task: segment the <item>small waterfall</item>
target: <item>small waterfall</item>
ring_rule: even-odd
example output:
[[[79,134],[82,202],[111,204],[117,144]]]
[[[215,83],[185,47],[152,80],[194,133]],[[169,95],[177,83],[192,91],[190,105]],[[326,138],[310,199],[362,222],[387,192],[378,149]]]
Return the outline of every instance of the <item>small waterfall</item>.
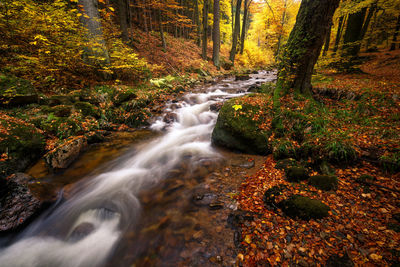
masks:
[[[82,185],[70,194],[69,199],[56,206],[50,211],[39,218],[20,234],[12,244],[0,251],[0,266],[20,267],[33,266],[53,266],[78,267],[102,266],[107,260],[126,229],[133,226],[139,219],[141,206],[138,197],[139,192],[145,188],[150,188],[160,180],[167,171],[178,165],[183,158],[189,158],[193,164],[205,158],[215,158],[220,157],[212,147],[210,139],[218,114],[210,110],[210,105],[244,94],[245,90],[257,82],[272,80],[273,76],[260,73],[245,81],[234,81],[230,79],[223,80],[217,84],[201,90],[206,92],[187,94],[181,102],[167,104],[164,114],[152,124],[151,129],[163,132],[163,135],[147,143],[140,145],[133,156],[129,158],[122,157],[120,162],[110,170],[94,177],[88,177]],[[167,116],[174,119],[166,119]]]

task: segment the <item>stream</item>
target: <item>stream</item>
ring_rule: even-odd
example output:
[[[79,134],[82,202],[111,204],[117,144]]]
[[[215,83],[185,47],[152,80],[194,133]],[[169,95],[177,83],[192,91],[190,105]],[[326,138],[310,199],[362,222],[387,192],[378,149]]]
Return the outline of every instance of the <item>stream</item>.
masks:
[[[250,75],[250,79],[236,82],[234,78],[223,78],[213,84],[198,86],[180,100],[166,104],[163,115],[155,119],[149,129],[160,133],[132,145],[118,157],[108,162],[101,162],[96,170],[79,179],[71,177],[75,182],[54,205],[29,225],[25,230],[6,242],[9,245],[0,249],[0,266],[63,266],[67,267],[110,266],[211,266],[219,265],[230,266],[235,264],[235,248],[232,230],[226,226],[226,220],[229,213],[237,208],[232,196],[246,173],[261,160],[254,156],[237,154],[214,148],[211,144],[211,134],[219,114],[210,107],[227,99],[245,94],[250,87],[276,79],[273,72],[262,71]],[[75,171],[73,176],[79,176]]]

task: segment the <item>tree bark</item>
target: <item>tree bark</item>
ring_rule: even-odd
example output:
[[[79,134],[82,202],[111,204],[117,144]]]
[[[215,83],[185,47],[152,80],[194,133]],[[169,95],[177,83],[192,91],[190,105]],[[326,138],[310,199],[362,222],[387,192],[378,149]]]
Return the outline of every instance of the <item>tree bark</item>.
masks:
[[[207,43],[208,25],[208,0],[204,0],[203,7],[203,27],[202,46],[202,58],[205,60],[207,60]]]
[[[236,10],[235,15],[235,25],[232,40],[232,47],[230,53],[230,59],[234,64],[235,54],[236,56],[237,43],[239,35],[240,27],[240,14],[241,4],[242,0],[237,0]]]
[[[201,44],[201,28],[199,16],[199,13],[198,0],[195,0],[195,20],[197,28],[197,44],[200,48]]]
[[[240,54],[243,54],[244,46],[245,37],[246,33],[246,27],[248,16],[249,0],[245,0],[244,5],[244,11],[242,24],[242,28],[240,44]]]
[[[212,35],[213,39],[213,57],[212,57],[214,65],[219,68],[219,63],[220,43],[220,0],[214,0],[213,13],[214,16],[213,21],[213,31]]]
[[[336,35],[335,42],[333,50],[333,53],[336,53],[338,49],[344,25],[344,21],[345,17],[343,16],[342,15],[339,19],[338,25],[338,29]]]
[[[331,29],[332,25],[330,25],[329,29],[326,35],[324,47],[323,54],[323,56],[326,56],[329,49],[330,43]]]
[[[161,43],[162,41],[162,46],[164,50],[165,52],[167,48],[166,45],[165,36],[164,38],[163,24],[162,15],[160,9],[158,9],[157,12],[159,24],[160,33]]]
[[[128,13],[127,11],[129,7],[127,2],[125,1],[127,0],[118,0],[117,5],[118,3],[118,12],[121,32],[121,36],[123,41],[127,42],[129,38],[128,35],[128,16],[127,18]]]
[[[390,49],[390,51],[392,51],[396,49],[397,39],[398,34],[400,30],[400,14],[398,17],[396,26],[392,41]]]
[[[287,92],[291,89],[305,95],[311,95],[311,77],[314,67],[319,55],[326,35],[331,24],[333,15],[341,0],[303,0],[300,7],[293,30],[291,32],[286,46],[284,50],[282,60],[279,67],[278,79],[276,89],[274,93],[274,100],[279,100],[280,92]]]
[[[360,39],[367,8],[365,7],[359,11],[348,16],[346,29],[343,39],[344,43],[343,44],[343,57],[356,57],[360,49],[360,43],[361,39]]]
[[[87,30],[87,39],[91,45],[85,48],[85,61],[90,64],[99,65],[108,65],[110,62],[109,55],[106,46],[102,31],[100,17],[98,9],[98,0],[79,0],[78,3],[82,8],[80,11],[81,14],[80,19],[83,25]]]

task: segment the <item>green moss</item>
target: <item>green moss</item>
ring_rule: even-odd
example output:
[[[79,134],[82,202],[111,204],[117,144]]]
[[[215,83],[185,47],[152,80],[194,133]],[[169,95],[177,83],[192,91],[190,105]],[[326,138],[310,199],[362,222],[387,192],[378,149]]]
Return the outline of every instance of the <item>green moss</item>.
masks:
[[[87,102],[76,102],[74,105],[76,109],[80,111],[84,116],[91,116],[95,118],[100,118],[101,115],[99,111],[91,104]]]
[[[32,125],[26,124],[21,124],[10,120],[0,119],[0,124],[8,131],[0,131],[0,154],[6,153],[8,155],[8,159],[0,165],[0,176],[6,176],[12,172],[21,171],[29,165],[33,161],[39,158],[43,154],[45,146],[45,140],[41,133]]]
[[[48,100],[49,106],[66,105],[71,105],[73,102],[71,96],[61,95],[52,95]]]
[[[293,167],[298,167],[299,165],[297,161],[295,159],[291,158],[285,158],[287,159],[280,160],[276,163],[275,168],[277,169],[281,169],[286,171],[288,168]]]
[[[286,170],[286,178],[291,182],[297,182],[301,181],[306,180],[309,178],[308,170],[302,167],[291,167]]]
[[[336,176],[324,175],[316,175],[311,177],[310,177],[308,181],[309,184],[317,188],[325,191],[336,190],[338,185],[338,180]]]
[[[381,157],[379,160],[380,162],[380,164],[385,171],[392,173],[396,173],[400,171],[400,151],[397,151]]]
[[[2,96],[11,97],[17,95],[29,95],[36,94],[36,91],[32,84],[27,80],[22,79],[14,76],[4,74],[0,74],[0,95]]]
[[[307,197],[297,195],[293,195],[288,199],[284,201],[280,202],[279,206],[280,206],[284,213],[288,216],[292,218],[298,218],[306,220],[313,219],[319,219],[323,218],[327,216],[330,208],[319,200],[311,199]]]
[[[82,131],[80,124],[81,124],[78,120],[71,118],[56,117],[52,113],[48,115],[46,119],[43,119],[40,123],[40,128],[45,131],[56,136],[61,139],[67,138],[71,136],[75,135]]]
[[[275,160],[278,160],[287,158],[291,157],[295,157],[295,150],[293,147],[292,143],[288,141],[282,141],[275,144],[274,143],[273,150],[273,155]]]
[[[259,120],[254,120],[254,115],[258,113],[260,107],[247,104],[246,101],[239,98],[240,99],[231,99],[224,104],[220,111],[216,125],[212,134],[212,140],[214,144],[252,154],[260,154],[264,155],[269,153],[270,149],[268,141],[268,137],[270,136],[270,132],[260,129],[259,126],[264,118],[259,118]],[[245,96],[248,97],[257,97],[260,95],[254,95],[252,96]],[[233,107],[238,104],[238,111]]]
[[[365,174],[361,175],[358,179],[357,177],[356,181],[362,184],[367,184],[373,182],[375,179],[376,181],[375,177],[372,176],[367,174]]]
[[[71,115],[71,111],[72,107],[71,106],[61,105],[57,105],[59,106],[55,106],[49,110],[52,113],[56,116],[59,117],[69,117]]]
[[[114,98],[114,104],[117,106],[121,105],[124,102],[129,101],[137,97],[137,96],[133,91],[127,90],[129,91],[122,91],[117,93]]]

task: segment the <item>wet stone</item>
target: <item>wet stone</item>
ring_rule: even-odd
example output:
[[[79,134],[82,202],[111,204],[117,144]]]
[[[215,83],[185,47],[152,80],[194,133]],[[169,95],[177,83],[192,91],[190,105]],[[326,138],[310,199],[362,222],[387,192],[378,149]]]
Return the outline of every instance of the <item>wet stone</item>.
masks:
[[[215,203],[210,203],[209,205],[209,209],[212,210],[218,210],[223,208],[224,206],[225,205],[221,202],[213,202]]]
[[[95,228],[93,224],[88,222],[85,222],[80,224],[73,230],[68,239],[69,241],[76,242],[84,238],[94,231]]]

